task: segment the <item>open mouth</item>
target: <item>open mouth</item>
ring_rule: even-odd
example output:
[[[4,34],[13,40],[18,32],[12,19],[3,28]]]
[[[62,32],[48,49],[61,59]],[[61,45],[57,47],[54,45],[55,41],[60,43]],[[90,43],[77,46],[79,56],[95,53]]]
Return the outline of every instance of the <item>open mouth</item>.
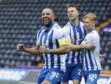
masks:
[[[48,18],[43,18],[43,21],[48,21]]]

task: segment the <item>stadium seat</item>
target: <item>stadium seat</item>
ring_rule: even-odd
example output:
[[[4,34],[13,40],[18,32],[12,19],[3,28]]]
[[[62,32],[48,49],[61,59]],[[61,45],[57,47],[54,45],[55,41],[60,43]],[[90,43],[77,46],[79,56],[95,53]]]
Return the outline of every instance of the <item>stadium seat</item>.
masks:
[[[111,18],[111,14],[108,13],[111,11],[111,1],[109,0],[1,0],[0,3],[0,67],[5,67],[13,68],[22,65],[31,66],[29,65],[34,65],[33,62],[36,61],[37,63],[42,60],[42,56],[32,56],[29,54],[24,53],[20,53],[16,51],[16,45],[19,43],[23,43],[27,46],[30,47],[35,46],[36,42],[36,33],[37,31],[40,27],[42,23],[41,22],[41,13],[42,9],[46,7],[50,7],[54,10],[60,21],[60,23],[62,26],[66,24],[67,20],[67,16],[66,5],[69,3],[74,3],[78,5],[80,9],[80,19],[82,19],[82,16],[89,12],[94,12],[96,13],[98,18],[98,22],[97,25],[98,25],[105,21],[109,18]],[[107,47],[111,45],[111,38],[108,38],[111,34],[106,34],[108,33],[101,32],[101,34],[100,34],[102,38],[101,41],[101,47],[102,52],[106,53],[107,55],[111,56],[111,55]],[[107,41],[107,46],[106,44]],[[35,66],[37,65],[36,63]],[[5,62],[6,60],[6,64]]]

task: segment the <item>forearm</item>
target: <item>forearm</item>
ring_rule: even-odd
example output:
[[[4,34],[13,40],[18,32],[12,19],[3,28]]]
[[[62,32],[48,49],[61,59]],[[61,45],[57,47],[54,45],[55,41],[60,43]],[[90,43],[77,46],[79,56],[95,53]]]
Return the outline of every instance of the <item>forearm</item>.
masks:
[[[69,49],[72,50],[81,50],[85,48],[85,45],[75,45],[71,44],[70,46],[69,44]]]
[[[68,48],[65,46],[63,47],[62,47],[54,49],[48,49],[46,53],[52,54],[50,53],[55,54],[64,54],[68,52]]]
[[[39,54],[40,53],[39,50],[35,47],[31,48],[27,48],[25,47],[23,51],[33,55]]]

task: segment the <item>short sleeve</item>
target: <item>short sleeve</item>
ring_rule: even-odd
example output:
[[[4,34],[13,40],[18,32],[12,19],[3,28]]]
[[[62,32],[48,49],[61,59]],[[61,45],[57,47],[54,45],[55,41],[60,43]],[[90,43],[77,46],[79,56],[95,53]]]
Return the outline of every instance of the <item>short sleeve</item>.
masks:
[[[59,45],[60,46],[64,45],[69,44],[71,43],[70,38],[70,36],[68,34],[64,33],[65,32],[61,29],[57,30],[56,31],[55,37],[56,35],[56,40],[58,41]]]
[[[40,29],[37,33],[36,38],[36,45],[40,45],[40,37],[39,39],[40,35],[41,30]]]
[[[99,37],[97,35],[91,34],[93,35],[86,35],[85,39],[82,41],[82,44],[93,43],[95,46],[97,42],[98,39],[99,41]]]
[[[65,33],[63,29],[62,28],[60,29],[56,29],[55,32],[55,38],[58,39],[69,38],[70,37],[69,34]]]

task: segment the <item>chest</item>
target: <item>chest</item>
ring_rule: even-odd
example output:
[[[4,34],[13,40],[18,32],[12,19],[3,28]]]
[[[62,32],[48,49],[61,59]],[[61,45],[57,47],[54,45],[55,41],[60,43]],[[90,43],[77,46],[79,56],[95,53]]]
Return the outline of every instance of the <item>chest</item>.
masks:
[[[53,29],[52,31],[46,32],[47,31],[42,32],[42,33],[39,38],[40,39],[40,43],[41,45],[45,45],[45,46],[49,47],[53,46],[56,42],[56,38],[55,40]]]
[[[80,27],[70,27],[70,36],[72,40],[73,38],[76,43],[81,43],[83,40],[85,36],[85,33],[84,28]]]

